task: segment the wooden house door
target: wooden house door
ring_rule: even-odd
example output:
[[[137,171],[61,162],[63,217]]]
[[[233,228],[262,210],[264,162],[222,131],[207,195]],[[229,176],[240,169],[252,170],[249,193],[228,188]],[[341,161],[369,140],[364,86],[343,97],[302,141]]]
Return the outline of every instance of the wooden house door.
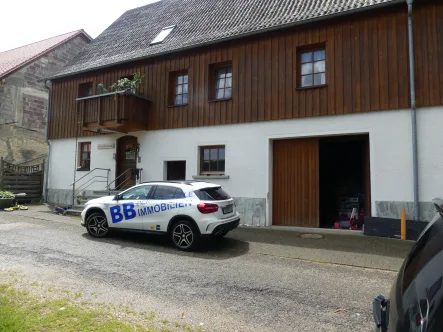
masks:
[[[136,179],[133,175],[131,169],[136,169],[137,165],[137,137],[131,136],[125,136],[118,139],[117,142],[116,167],[116,178],[125,173],[124,175],[119,178],[116,182],[116,187],[119,190],[123,190],[131,187],[136,184]]]
[[[272,207],[272,225],[292,226],[319,227],[319,142],[318,138],[303,138],[301,139],[287,139],[274,141],[273,146],[273,178]]]

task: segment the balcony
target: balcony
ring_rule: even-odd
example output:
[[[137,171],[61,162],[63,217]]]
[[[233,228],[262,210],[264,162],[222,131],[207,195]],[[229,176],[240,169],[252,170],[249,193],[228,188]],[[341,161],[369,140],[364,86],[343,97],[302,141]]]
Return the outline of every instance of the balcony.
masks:
[[[108,93],[81,98],[77,98],[77,111],[81,118],[82,129],[86,131],[100,132],[118,132],[127,133],[131,131],[146,130],[148,115],[149,104],[151,100],[140,96],[123,91]]]

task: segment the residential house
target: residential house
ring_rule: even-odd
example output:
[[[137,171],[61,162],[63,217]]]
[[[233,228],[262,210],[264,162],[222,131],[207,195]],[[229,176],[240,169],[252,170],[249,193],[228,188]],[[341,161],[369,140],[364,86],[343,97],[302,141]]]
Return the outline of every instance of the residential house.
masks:
[[[307,0],[303,1],[283,0],[165,0],[127,11],[52,78],[49,134],[51,153],[47,197],[50,202],[73,204],[77,195],[91,196],[97,190],[125,188],[136,183],[155,180],[203,180],[221,184],[236,200],[243,224],[265,226],[273,225],[331,227],[343,207],[341,198],[357,198],[358,208],[364,215],[399,218],[402,207],[407,210],[408,218],[427,220],[434,214],[432,199],[443,194],[443,141],[440,136],[443,119],[443,2],[436,0],[415,0],[411,8],[414,70],[410,65],[407,1],[387,0]],[[117,93],[100,94],[99,83],[107,87],[124,77],[130,76],[139,72],[145,77],[135,94]],[[410,72],[414,74],[416,100],[412,104]],[[413,123],[417,124],[417,135],[413,134]]]
[[[77,30],[0,53],[0,156],[10,163],[37,163],[47,157],[48,149],[46,141],[46,125],[49,93],[48,88],[45,84],[44,78],[59,70],[91,41],[91,37],[83,30]]]

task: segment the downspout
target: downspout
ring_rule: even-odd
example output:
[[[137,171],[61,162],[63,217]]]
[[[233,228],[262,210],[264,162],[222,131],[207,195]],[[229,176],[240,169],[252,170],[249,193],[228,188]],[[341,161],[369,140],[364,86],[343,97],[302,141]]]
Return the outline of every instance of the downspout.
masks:
[[[46,170],[46,174],[44,188],[44,202],[47,203],[48,201],[48,186],[49,170],[51,154],[51,149],[52,147],[50,142],[48,138],[48,130],[49,118],[51,110],[51,95],[52,89],[47,86],[47,81],[49,81],[45,79],[44,84],[45,87],[48,91],[49,98],[48,99],[48,109],[46,119],[45,134],[45,138],[46,142],[48,145],[48,153]]]
[[[417,131],[416,108],[415,80],[414,56],[413,33],[412,11],[413,0],[406,0],[408,8],[408,28],[409,50],[409,60],[410,82],[411,111],[412,133],[412,140],[413,162],[413,183],[414,205],[414,220],[418,221],[420,218],[419,193],[418,165],[417,148]]]

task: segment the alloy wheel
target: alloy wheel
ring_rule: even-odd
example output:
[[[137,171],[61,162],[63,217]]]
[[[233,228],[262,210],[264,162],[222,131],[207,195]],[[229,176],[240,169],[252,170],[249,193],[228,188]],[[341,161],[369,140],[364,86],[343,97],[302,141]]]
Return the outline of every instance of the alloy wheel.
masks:
[[[181,248],[184,249],[191,247],[194,241],[194,234],[192,230],[188,225],[180,223],[174,227],[173,234],[173,240],[176,245]]]
[[[108,227],[107,222],[105,217],[101,216],[91,216],[91,217],[88,221],[88,229],[93,236],[100,237],[105,235],[108,231]]]

